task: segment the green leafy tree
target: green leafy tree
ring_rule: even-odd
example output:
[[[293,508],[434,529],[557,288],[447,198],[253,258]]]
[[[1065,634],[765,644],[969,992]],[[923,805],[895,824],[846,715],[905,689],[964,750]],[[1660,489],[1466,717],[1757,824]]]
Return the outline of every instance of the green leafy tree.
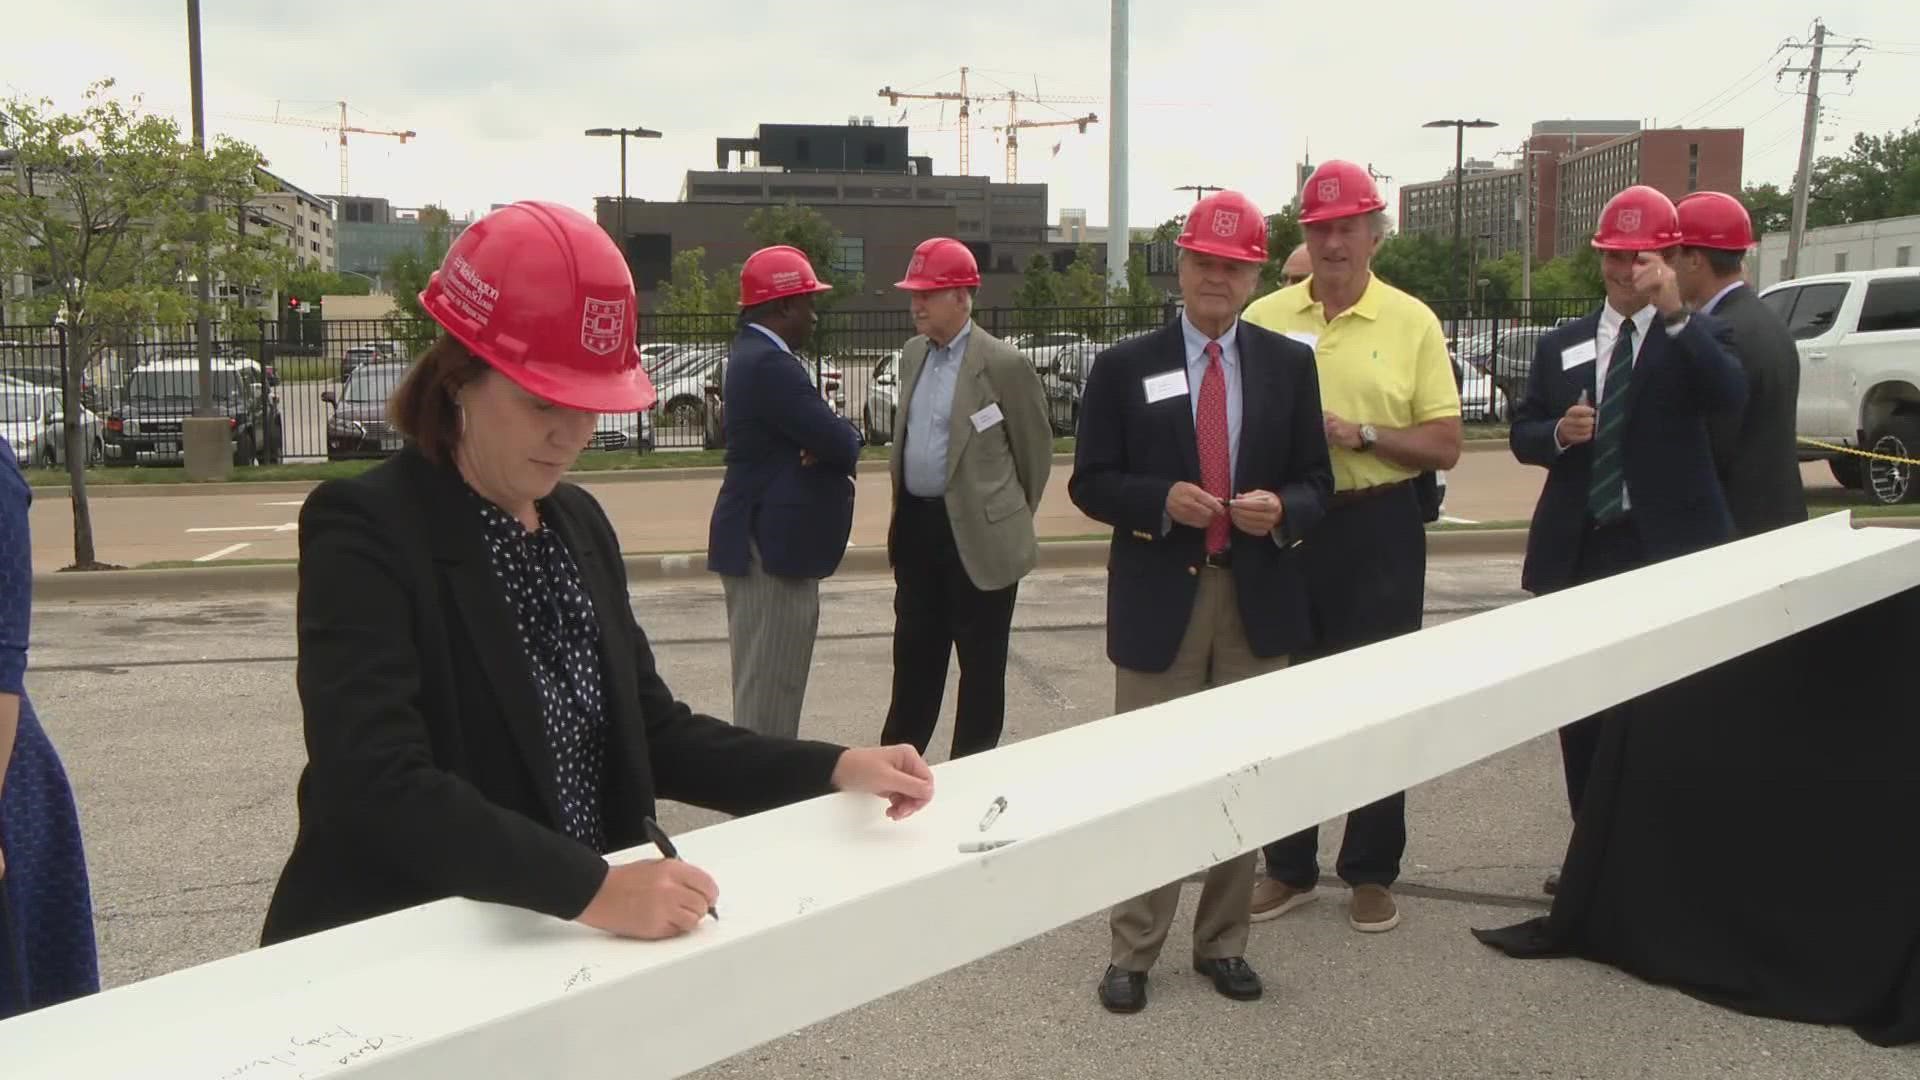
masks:
[[[848,298],[858,295],[864,284],[864,274],[840,268],[842,235],[825,216],[812,208],[790,203],[758,209],[745,220],[744,227],[762,246],[789,245],[804,252],[822,282],[832,286],[832,291],[815,296],[815,306],[823,315]],[[823,317],[814,334],[811,349],[817,356],[829,353],[834,327],[832,319]]]
[[[60,113],[48,99],[13,98],[0,107],[0,151],[7,163],[0,175],[0,275],[20,273],[36,285],[16,306],[16,317],[37,321],[61,318],[68,329],[63,402],[77,569],[98,568],[86,492],[77,369],[90,365],[109,344],[130,342],[153,321],[192,318],[196,313],[188,282],[195,277],[235,288],[235,298],[210,302],[208,317],[234,313],[284,274],[286,252],[268,233],[240,230],[245,204],[257,194],[258,150],[222,137],[203,151],[191,146],[171,119],[142,112],[138,97],[124,102],[113,95],[111,79],[90,85],[79,113]]]
[[[1742,190],[1740,198],[1750,217],[1756,236],[1767,233],[1784,232],[1790,228],[1792,211],[1792,191],[1782,191],[1775,183],[1749,184]]]
[[[1451,241],[1429,233],[1414,234],[1398,233],[1383,241],[1372,259],[1372,269],[1383,280],[1434,306],[1455,298],[1458,292],[1453,281],[1455,247]]]
[[[707,273],[704,268],[705,248],[697,247],[677,252],[672,259],[669,279],[659,282],[654,305],[651,338],[664,341],[725,341],[730,336],[738,293],[738,271]]]
[[[393,322],[393,333],[417,352],[431,343],[438,335],[437,327],[420,304],[418,296],[443,261],[450,245],[450,226],[444,212],[436,216],[428,212],[436,208],[423,208],[420,216],[423,226],[423,243],[420,248],[401,251],[390,258],[386,277],[400,317]]]
[[[1881,135],[1857,134],[1845,155],[1824,157],[1814,167],[1809,199],[1808,224],[1816,226],[1852,223],[1920,213],[1920,124]]]
[[[282,292],[311,301],[317,301],[327,295],[352,296],[370,295],[371,285],[367,279],[349,274],[309,268],[295,270],[287,275],[281,285]]]
[[[1111,291],[1108,302],[1118,308],[1121,324],[1127,331],[1151,328],[1161,321],[1166,296],[1151,283],[1148,274],[1147,259],[1143,253],[1136,252],[1129,259],[1125,286]]]
[[[1255,292],[1256,298],[1281,288],[1283,263],[1304,238],[1304,230],[1298,219],[1297,209],[1290,207],[1268,217],[1268,259],[1261,267],[1260,280]]]
[[[1042,313],[1061,306],[1061,282],[1059,273],[1055,271],[1046,255],[1037,252],[1030,258],[1013,298],[1015,327],[1023,333],[1041,330],[1048,316]]]
[[[1060,299],[1061,306],[1070,309],[1065,315],[1065,325],[1057,328],[1076,331],[1093,340],[1102,340],[1106,335],[1107,307],[1109,299],[1109,285],[1104,274],[1096,269],[1094,251],[1090,245],[1080,245],[1072,262],[1061,276]]]

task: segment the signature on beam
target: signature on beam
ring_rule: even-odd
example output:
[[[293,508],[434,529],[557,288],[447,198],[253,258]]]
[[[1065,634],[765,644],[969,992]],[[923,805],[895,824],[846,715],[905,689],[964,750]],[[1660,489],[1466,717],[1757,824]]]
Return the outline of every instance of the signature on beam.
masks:
[[[599,966],[590,964],[581,967],[568,977],[563,988],[563,993],[570,992],[578,988],[593,983],[593,973]]]
[[[290,1036],[286,1041],[286,1048],[252,1059],[220,1075],[219,1080],[230,1080],[251,1075],[284,1076],[290,1071],[298,1077],[317,1076],[349,1064],[383,1049],[410,1041],[408,1036],[393,1033],[365,1036],[343,1025],[337,1025],[318,1034],[309,1036]]]

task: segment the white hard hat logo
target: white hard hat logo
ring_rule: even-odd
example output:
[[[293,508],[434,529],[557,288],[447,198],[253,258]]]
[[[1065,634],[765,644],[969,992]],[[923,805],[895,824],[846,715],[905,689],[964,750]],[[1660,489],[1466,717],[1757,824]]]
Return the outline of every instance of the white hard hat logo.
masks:
[[[1621,232],[1634,233],[1640,231],[1642,220],[1642,215],[1640,209],[1630,208],[1621,210],[1617,219],[1617,225]]]
[[[777,271],[772,274],[770,279],[773,286],[778,289],[786,289],[800,285],[802,277],[799,271],[792,270]]]
[[[1237,234],[1240,221],[1240,212],[1222,209],[1218,209],[1214,211],[1211,228],[1215,235],[1224,238],[1232,238]]]
[[[605,300],[585,298],[580,338],[582,347],[597,355],[609,355],[620,349],[625,328],[627,304],[625,300]]]
[[[1319,200],[1324,203],[1331,203],[1339,200],[1341,192],[1341,185],[1338,178],[1326,178],[1317,183],[1317,192]]]

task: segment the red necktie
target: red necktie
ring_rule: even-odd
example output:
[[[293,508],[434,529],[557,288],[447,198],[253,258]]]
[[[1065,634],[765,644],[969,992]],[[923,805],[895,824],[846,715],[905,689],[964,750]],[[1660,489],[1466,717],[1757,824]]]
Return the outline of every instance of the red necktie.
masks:
[[[1226,396],[1227,391],[1220,344],[1210,341],[1205,347],[1208,365],[1202,379],[1196,421],[1196,431],[1202,486],[1207,492],[1225,502],[1231,495],[1230,437]],[[1230,544],[1230,520],[1225,512],[1213,517],[1206,530],[1207,552],[1213,554],[1224,552]]]

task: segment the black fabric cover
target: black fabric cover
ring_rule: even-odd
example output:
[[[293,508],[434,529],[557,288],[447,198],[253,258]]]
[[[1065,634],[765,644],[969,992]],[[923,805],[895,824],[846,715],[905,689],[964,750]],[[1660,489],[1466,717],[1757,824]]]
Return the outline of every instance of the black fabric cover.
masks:
[[[1743,1013],[1821,1024],[1845,1024],[1879,1046],[1920,1042],[1920,694],[1914,661],[1920,657],[1920,588],[1900,594],[1634,700],[1607,717],[1582,815],[1575,827],[1550,915],[1475,936],[1514,957],[1585,957]]]

